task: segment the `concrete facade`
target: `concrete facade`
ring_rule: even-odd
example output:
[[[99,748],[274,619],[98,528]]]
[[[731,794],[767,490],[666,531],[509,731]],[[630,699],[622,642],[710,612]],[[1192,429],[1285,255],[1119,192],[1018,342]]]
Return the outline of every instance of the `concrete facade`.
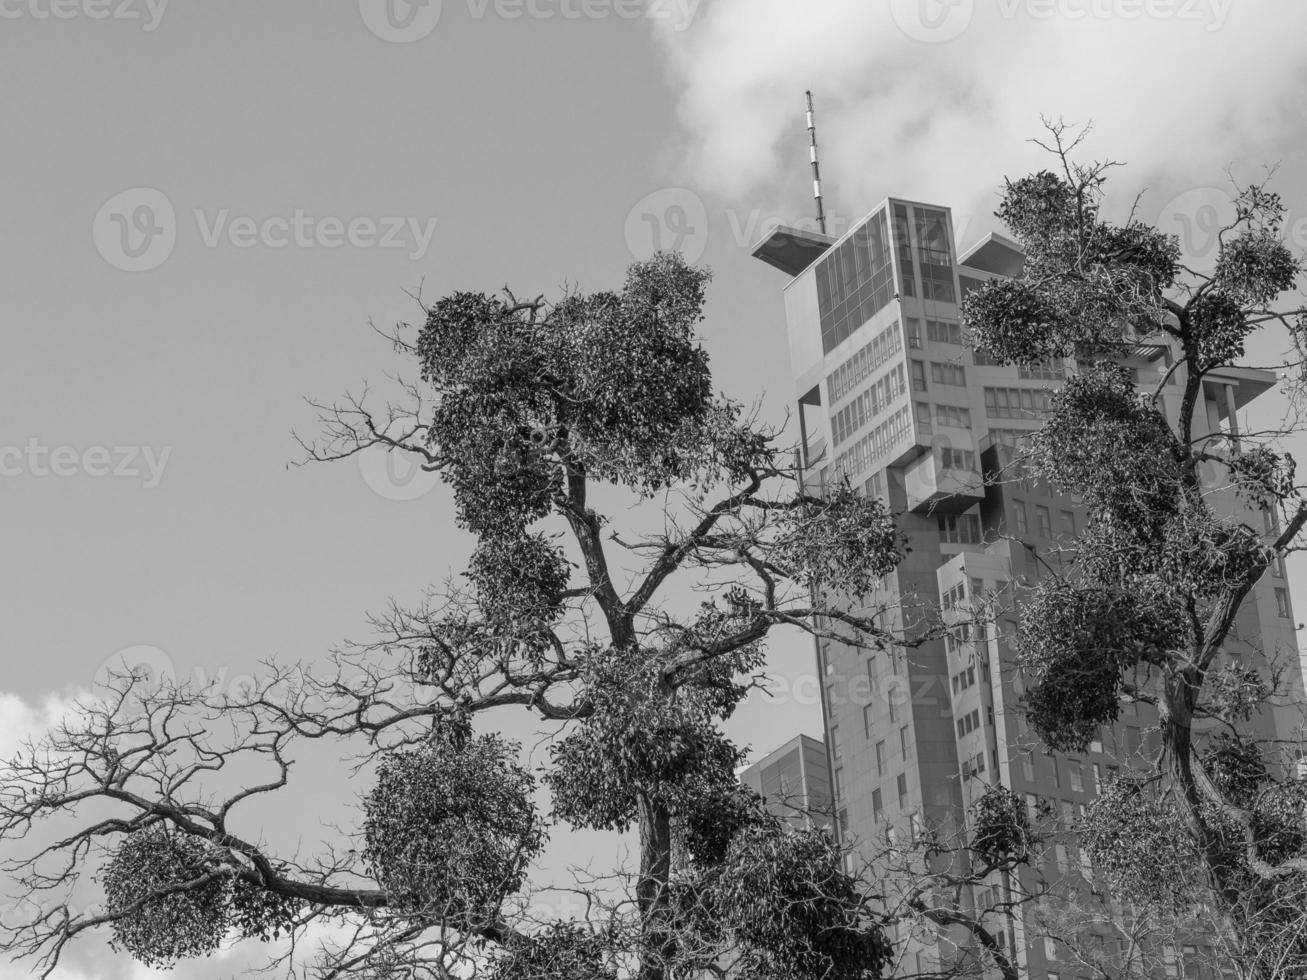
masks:
[[[1036,582],[1065,560],[1056,550],[1081,530],[1084,508],[1013,471],[1014,446],[1039,426],[1051,392],[1076,368],[1072,361],[1002,367],[974,354],[960,334],[961,297],[991,277],[1018,275],[1023,258],[1016,244],[996,234],[958,255],[948,208],[890,198],[839,240],[783,228],[755,247],[754,254],[791,277],[783,292],[805,480],[817,492],[838,478],[888,502],[912,548],[897,571],[885,578],[871,604],[898,607],[896,627],[910,631],[914,620],[973,621],[979,608],[995,610],[985,626],[960,626],[955,634],[905,652],[888,653],[831,642],[818,643],[817,658],[839,833],[853,843],[873,841],[891,826],[907,830],[923,821],[947,834],[964,830],[967,806],[995,783],[1075,817],[1114,767],[1147,761],[1158,744],[1150,711],[1131,708],[1083,754],[1046,753],[1036,745],[1021,712],[1021,681],[1011,662],[1015,587]],[[1257,585],[1240,614],[1235,656],[1254,656],[1291,665],[1289,683],[1301,703],[1302,679],[1284,569],[1277,566]],[[1200,426],[1227,446],[1249,404],[1275,382],[1268,372],[1231,368],[1208,377]],[[1059,951],[1014,920],[1004,932],[1026,976],[1068,980],[1085,972],[1061,961]],[[1165,347],[1140,347],[1128,363],[1144,382],[1161,380],[1172,361]],[[1302,718],[1288,711],[1263,714],[1256,723],[1266,736],[1294,737]],[[1226,494],[1224,502],[1251,525],[1273,534],[1272,521]],[[1071,845],[1053,874],[1093,874]],[[1174,413],[1181,388],[1174,376],[1163,399]],[[945,940],[922,955],[946,960],[954,954]]]

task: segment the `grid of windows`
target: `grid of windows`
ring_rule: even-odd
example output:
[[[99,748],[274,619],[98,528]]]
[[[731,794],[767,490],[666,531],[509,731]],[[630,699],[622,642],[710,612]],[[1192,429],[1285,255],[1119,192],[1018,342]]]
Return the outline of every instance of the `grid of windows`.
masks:
[[[966,669],[953,676],[951,681],[954,695],[957,695],[975,685],[976,681],[976,669],[974,664]]]
[[[954,469],[975,470],[975,453],[969,450],[964,450],[948,447],[939,448],[941,467],[945,469]]]
[[[941,599],[941,607],[947,610],[957,608],[963,605],[966,600],[966,586],[964,582],[959,582],[943,592]]]
[[[943,211],[918,207],[914,209],[916,245],[916,254],[920,268],[922,297],[929,300],[952,303],[956,301],[951,256],[948,240],[946,216]]]
[[[888,225],[885,212],[880,211],[861,225],[841,244],[830,251],[821,261],[815,271],[823,348],[827,354],[891,301],[893,293],[892,264],[888,238]]]
[[[930,319],[926,319],[926,336],[929,341],[959,345],[963,344],[961,326],[955,322]]]
[[[933,409],[934,422],[939,426],[966,429],[971,429],[971,414],[969,409],[952,405],[936,404]],[[929,403],[918,403],[919,417],[924,420],[929,421],[932,416],[932,410]]]
[[[877,459],[884,455],[910,431],[912,422],[910,406],[905,405],[861,438],[835,459],[834,472],[836,477],[844,475],[852,476],[865,470]]]
[[[894,204],[893,209],[894,224],[893,228],[898,258],[901,291],[904,296],[915,297],[916,293],[906,206],[902,204]]]
[[[876,334],[872,341],[844,361],[830,373],[827,379],[827,389],[829,401],[832,405],[853,390],[856,385],[892,356],[902,350],[900,326],[896,321]]]
[[[980,728],[981,726],[981,718],[980,711],[978,708],[959,719],[956,721],[958,737],[960,738]]]
[[[836,446],[842,443],[876,416],[886,410],[892,402],[906,394],[907,390],[906,376],[903,365],[899,364],[870,386],[835,414],[832,419],[832,437]]]
[[[1042,380],[1063,380],[1066,374],[1065,368],[1060,360],[1050,359],[1041,361],[1017,364],[1018,377],[1025,380],[1037,379]]]
[[[938,384],[965,387],[966,383],[965,370],[961,365],[938,362],[930,362],[930,376],[932,381]]]
[[[947,543],[970,544],[979,544],[981,540],[980,520],[975,514],[964,514],[962,515],[937,515],[939,531],[942,541]]]
[[[985,387],[984,396],[986,411],[990,417],[1003,418],[1033,418],[1038,413],[1046,413],[1051,410],[1051,392],[1045,389]]]

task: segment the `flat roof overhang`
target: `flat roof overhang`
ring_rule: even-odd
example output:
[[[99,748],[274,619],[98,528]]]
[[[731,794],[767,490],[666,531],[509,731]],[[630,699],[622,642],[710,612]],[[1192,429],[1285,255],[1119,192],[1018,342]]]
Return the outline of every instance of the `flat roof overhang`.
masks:
[[[959,265],[1002,276],[1015,277],[1020,275],[1025,256],[1019,244],[1006,236],[995,232],[991,233],[965,251],[959,258]]]
[[[778,226],[753,247],[751,254],[755,257],[792,277],[797,276],[825,253],[836,240],[828,236],[787,226]]]

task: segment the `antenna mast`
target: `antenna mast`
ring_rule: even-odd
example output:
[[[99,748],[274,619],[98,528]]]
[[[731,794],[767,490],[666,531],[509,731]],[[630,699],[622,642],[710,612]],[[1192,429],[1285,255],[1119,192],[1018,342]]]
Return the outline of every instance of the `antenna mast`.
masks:
[[[816,207],[818,225],[820,233],[826,235],[826,221],[823,206],[814,114],[812,91],[806,91],[807,109],[806,119],[810,140],[810,153],[813,181],[813,191]]]

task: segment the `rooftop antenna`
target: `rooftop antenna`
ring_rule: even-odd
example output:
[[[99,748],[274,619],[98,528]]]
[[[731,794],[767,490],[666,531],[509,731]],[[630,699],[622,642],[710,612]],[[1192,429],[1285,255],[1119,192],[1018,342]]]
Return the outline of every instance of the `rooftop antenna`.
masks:
[[[806,118],[810,141],[810,154],[813,179],[813,191],[816,207],[818,227],[822,235],[826,235],[826,219],[824,214],[819,165],[813,104],[813,96],[811,90],[806,90],[807,110]]]

